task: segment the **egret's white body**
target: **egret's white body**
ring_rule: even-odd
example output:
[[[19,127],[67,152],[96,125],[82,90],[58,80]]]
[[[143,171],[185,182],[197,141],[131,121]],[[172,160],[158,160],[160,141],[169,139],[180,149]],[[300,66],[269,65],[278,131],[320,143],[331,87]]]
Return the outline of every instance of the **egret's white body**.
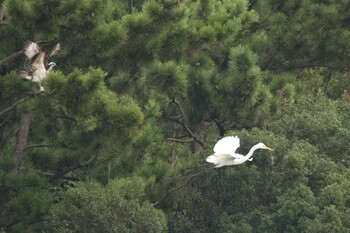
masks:
[[[272,149],[268,147],[263,143],[259,143],[252,147],[247,155],[243,155],[235,153],[235,152],[240,145],[240,139],[236,136],[228,136],[230,137],[225,137],[218,141],[214,147],[214,154],[207,157],[206,160],[207,162],[212,163],[218,168],[219,167],[225,166],[238,165],[243,163],[247,161],[252,161],[253,159],[251,158],[255,150],[259,149],[263,149],[272,150]]]

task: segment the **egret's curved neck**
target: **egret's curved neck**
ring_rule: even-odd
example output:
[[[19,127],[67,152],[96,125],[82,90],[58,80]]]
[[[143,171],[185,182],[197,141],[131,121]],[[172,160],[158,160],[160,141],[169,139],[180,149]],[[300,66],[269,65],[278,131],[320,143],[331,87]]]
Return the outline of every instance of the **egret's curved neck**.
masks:
[[[251,148],[249,152],[245,157],[247,160],[250,159],[250,158],[253,154],[255,150],[259,149],[258,144],[257,144]]]

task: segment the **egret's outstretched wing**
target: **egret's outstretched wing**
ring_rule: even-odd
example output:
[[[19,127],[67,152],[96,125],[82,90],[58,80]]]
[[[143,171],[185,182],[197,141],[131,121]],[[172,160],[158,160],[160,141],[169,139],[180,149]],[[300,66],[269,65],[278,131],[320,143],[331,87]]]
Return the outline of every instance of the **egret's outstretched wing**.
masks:
[[[244,155],[233,153],[235,154],[230,154],[230,156],[231,156],[238,159],[243,159],[246,157]]]
[[[233,155],[236,150],[240,145],[240,139],[236,136],[229,136],[221,139],[217,142],[213,149],[216,154],[229,154],[233,156]]]

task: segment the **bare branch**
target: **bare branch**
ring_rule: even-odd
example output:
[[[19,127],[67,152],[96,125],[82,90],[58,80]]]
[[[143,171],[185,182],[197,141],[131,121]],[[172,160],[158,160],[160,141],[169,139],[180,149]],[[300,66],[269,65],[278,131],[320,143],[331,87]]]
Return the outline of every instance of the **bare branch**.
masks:
[[[56,174],[52,177],[52,180],[60,179],[61,178],[67,173],[80,168],[85,167],[86,167],[92,163],[97,157],[97,153],[94,153],[96,154],[92,154],[94,155],[92,156],[86,161],[82,163],[68,168]]]
[[[9,24],[8,21],[0,21],[0,26],[4,26]]]
[[[185,112],[183,110],[181,105],[176,98],[176,92],[174,89],[174,93],[173,96],[172,101],[177,107],[180,110],[184,120],[182,121],[184,122],[180,123],[187,132],[193,139],[195,141],[201,145],[202,146],[204,146],[204,142],[196,136],[196,135],[190,128],[187,123],[186,118]]]
[[[48,147],[52,147],[55,145],[41,144],[30,144],[32,145],[27,145],[24,150],[27,150],[33,148]]]
[[[19,100],[9,107],[5,109],[0,112],[0,117],[9,112],[15,109],[17,105],[18,105],[23,102],[29,99],[28,95],[27,97],[23,98]]]
[[[38,95],[38,94],[42,94],[42,92],[29,92],[25,93],[27,96],[19,100],[9,107],[5,109],[0,112],[0,117],[2,116],[10,111],[14,110],[16,107],[16,106],[32,97]]]
[[[20,51],[16,51],[18,52],[12,54],[5,58],[1,60],[0,61],[0,66],[8,62],[9,62],[23,54],[23,52],[21,49]]]
[[[55,176],[55,173],[46,171],[42,171],[33,169],[32,170],[38,173],[46,176],[53,177]],[[67,177],[63,176],[65,177],[61,177],[61,179],[73,181],[78,181],[81,179],[74,177]]]
[[[193,138],[189,139],[185,139],[171,138],[167,138],[167,140],[171,141],[180,142],[189,143],[194,141],[194,139]]]
[[[154,203],[153,202],[153,206],[155,206],[167,199],[169,195],[170,196],[173,193],[185,187],[190,184],[194,181],[196,180],[194,178],[193,180],[189,180],[184,184],[178,187],[177,187],[170,191],[168,190],[166,190],[167,194],[160,200]]]
[[[40,174],[48,176],[53,177],[55,174],[51,172],[43,171],[32,169],[34,171]]]
[[[153,206],[157,205],[165,200],[173,193],[187,186],[196,180],[198,175],[199,175],[208,170],[208,169],[204,169],[193,175],[189,176],[186,183],[175,188],[171,190],[165,190],[167,193],[162,199],[154,203],[153,202]],[[210,169],[212,168],[208,168]]]
[[[57,116],[53,116],[58,119],[62,119],[74,122],[76,121],[76,119],[72,117],[61,115],[55,115]]]

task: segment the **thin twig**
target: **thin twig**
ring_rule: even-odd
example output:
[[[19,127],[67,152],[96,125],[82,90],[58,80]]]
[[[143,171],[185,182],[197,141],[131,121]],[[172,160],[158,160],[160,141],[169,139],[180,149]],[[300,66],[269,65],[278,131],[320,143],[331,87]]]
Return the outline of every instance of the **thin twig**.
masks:
[[[38,173],[46,176],[53,177],[55,176],[55,173],[51,172],[37,170],[35,169],[31,169],[34,171]],[[74,181],[78,181],[81,179],[74,177],[69,177],[63,176],[65,177],[61,177],[61,179]]]
[[[193,182],[197,179],[197,176],[208,170],[210,170],[214,168],[215,167],[211,167],[202,170],[195,174],[188,177],[188,181],[184,184],[177,187],[169,191],[170,190],[166,190],[167,194],[160,200],[154,203],[153,202],[153,206],[157,205],[165,200],[173,193],[185,187]]]
[[[56,174],[52,177],[52,180],[54,180],[58,179],[62,177],[67,173],[80,168],[85,167],[92,163],[96,158],[97,157],[97,153],[96,153],[92,156],[86,161],[80,164],[67,168],[67,169]]]
[[[160,200],[154,203],[153,202],[153,206],[155,206],[162,202],[169,196],[173,193],[185,187],[194,181],[195,179],[191,180],[190,180],[183,185],[180,186],[175,188],[176,189],[170,190],[172,191],[166,190],[167,192],[167,194]]]
[[[27,145],[25,149],[23,150],[27,150],[32,148],[47,147],[52,147],[55,145],[41,144],[30,144],[32,145]]]
[[[76,121],[76,119],[72,117],[61,115],[55,115],[54,117],[58,119],[62,119],[74,122]]]
[[[173,138],[167,138],[167,140],[171,141],[180,142],[189,143],[194,141],[194,139],[193,138],[189,139],[185,139]]]
[[[190,128],[187,123],[186,118],[185,112],[183,110],[181,104],[177,101],[176,96],[176,92],[174,89],[174,93],[173,96],[172,101],[177,107],[180,110],[184,120],[183,119],[183,123],[180,123],[187,132],[193,139],[195,141],[201,145],[202,146],[204,146],[204,142],[195,135],[195,134]]]

